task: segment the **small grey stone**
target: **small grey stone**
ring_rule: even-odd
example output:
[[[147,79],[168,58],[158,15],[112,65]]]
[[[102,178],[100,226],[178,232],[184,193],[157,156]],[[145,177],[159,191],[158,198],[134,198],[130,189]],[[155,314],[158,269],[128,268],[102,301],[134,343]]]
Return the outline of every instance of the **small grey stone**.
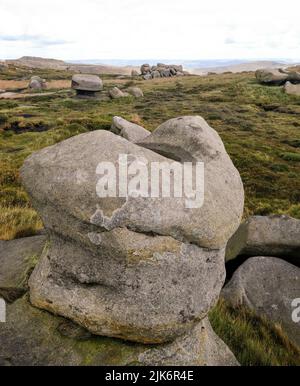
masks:
[[[124,119],[120,117],[115,117],[114,116],[112,125],[111,130],[114,134],[120,135],[124,138],[133,143],[144,139],[149,135],[151,134],[151,132],[136,124],[129,122]]]
[[[143,97],[144,95],[142,90],[138,87],[129,87],[127,90],[128,93],[133,96],[137,98]]]

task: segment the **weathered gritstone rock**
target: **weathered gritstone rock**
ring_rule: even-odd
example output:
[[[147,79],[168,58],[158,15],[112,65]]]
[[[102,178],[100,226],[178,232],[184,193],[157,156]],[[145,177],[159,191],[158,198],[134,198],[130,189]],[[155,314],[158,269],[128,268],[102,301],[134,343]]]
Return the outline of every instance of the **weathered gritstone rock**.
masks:
[[[124,92],[119,89],[120,88],[115,87],[110,90],[109,89],[109,94],[112,99],[116,99],[129,96],[129,93]]]
[[[140,88],[136,87],[129,87],[127,90],[128,93],[137,98],[143,97],[144,96],[143,92]]]
[[[164,363],[168,357],[168,350],[180,351],[177,342],[193,344],[191,357],[180,354],[184,359],[177,360],[176,354],[170,356],[170,363],[196,363],[198,357],[214,363],[223,363],[221,357],[216,354],[216,361],[211,355],[220,345],[211,333],[196,347],[193,342],[197,342],[200,325],[216,302],[225,279],[224,255],[226,242],[238,227],[243,209],[243,187],[238,173],[231,162],[217,133],[200,117],[184,117],[169,121],[143,140],[143,147],[107,131],[97,131],[77,136],[35,153],[26,160],[21,171],[23,182],[41,216],[49,236],[49,245],[30,279],[30,298],[33,305],[70,319],[98,335],[110,336],[147,344],[170,343],[167,351],[162,351],[161,358],[150,355],[150,362]],[[96,188],[99,178],[95,170],[100,162],[111,162],[118,170],[120,154],[127,154],[130,166],[133,161],[138,161],[149,168],[153,162],[163,162],[171,167],[182,166],[179,162],[200,160],[205,162],[206,189],[203,207],[187,208],[187,198],[147,197],[101,198],[97,196]],[[163,146],[157,151],[155,143],[159,137]],[[125,121],[128,126],[128,138],[133,132],[131,124]],[[175,162],[175,152],[180,157]]]
[[[230,234],[232,235],[240,224],[244,201],[243,185],[238,172],[232,163],[217,132],[210,127],[203,118],[195,116],[187,116],[169,120],[160,126],[149,136],[138,144],[157,153],[180,162],[191,162],[202,161],[205,165],[205,198],[203,208],[192,211],[190,219],[186,218],[186,222],[194,224],[194,231],[189,230],[195,234],[201,228],[203,232],[207,236],[206,240],[189,240],[198,243],[198,245],[210,248],[218,248],[226,244]],[[215,236],[211,240],[209,234]],[[193,217],[194,212],[197,218]],[[217,228],[220,232],[216,232]]]
[[[184,161],[201,160],[205,162],[205,199],[202,207],[191,210],[186,208],[187,198],[142,197],[114,198],[98,198],[96,188],[99,178],[95,170],[100,162],[113,162],[117,169],[120,154],[128,154],[134,160],[148,160],[148,170],[152,162],[165,162],[172,167],[176,167],[176,161],[130,142],[109,132],[101,130],[76,136],[35,153],[26,160],[22,169],[23,181],[47,227],[59,233],[65,229],[64,234],[77,239],[81,233],[86,241],[86,233],[95,225],[105,232],[121,226],[140,232],[171,236],[183,242],[192,243],[205,248],[222,249],[238,227],[242,216],[244,195],[242,183],[238,172],[233,165],[217,133],[207,125],[201,117],[195,119],[201,126],[187,125],[186,119],[178,119],[177,131],[179,136],[185,132],[186,152],[178,148],[178,154],[190,154]],[[142,142],[149,145],[148,138],[157,136],[158,129]],[[58,210],[64,212],[63,218],[58,218],[53,212]],[[209,138],[215,141],[211,147],[206,147]],[[170,154],[172,157],[172,149],[166,147]],[[203,158],[199,149],[200,145],[203,150]],[[188,134],[189,129],[191,133],[189,145]],[[192,117],[188,117],[187,121],[191,122]],[[174,142],[177,135],[173,134]]]
[[[101,79],[97,76],[96,75],[84,74],[77,74],[72,76],[72,88],[77,91],[76,92],[78,97],[95,98],[102,89],[103,91],[103,83]]]
[[[281,257],[290,261],[299,266],[300,266],[300,220],[283,215],[274,215],[272,216],[255,216],[251,217],[241,224],[237,231],[228,242],[226,249],[226,261],[234,260],[239,255],[251,257],[260,255],[265,256]]]
[[[284,69],[259,69],[261,70],[257,70],[255,74],[256,78],[260,83],[265,84],[281,85],[286,83],[287,84],[290,82],[294,84],[300,83],[300,73],[295,71],[288,71]]]
[[[262,83],[269,84],[284,84],[288,79],[288,74],[284,73],[277,69],[260,69],[255,72],[256,79],[260,82]]]
[[[140,141],[144,139],[152,133],[137,124],[136,124],[129,122],[124,119],[120,117],[113,117],[113,122],[111,127],[111,131],[115,134],[119,135],[124,138],[131,142],[136,143],[134,142]]]
[[[185,337],[178,338],[174,342],[162,345],[149,346],[141,344],[133,344],[117,339],[89,335],[87,331],[62,318],[40,310],[31,306],[25,297],[7,306],[7,321],[0,327],[0,366],[47,366],[51,365],[64,366],[96,366],[163,365],[197,365],[201,366],[208,365],[238,365],[236,359],[223,342],[213,332],[207,320],[205,320]]]
[[[286,94],[294,95],[299,96],[300,96],[300,84],[293,84],[288,81],[285,85],[284,88]]]
[[[270,257],[253,257],[245,262],[235,273],[230,281],[222,291],[222,296],[234,306],[244,305],[255,311],[258,314],[266,317],[276,323],[280,323],[292,342],[300,347],[300,330],[299,321],[293,319],[293,313],[295,310],[295,316],[299,315],[295,307],[299,307],[299,302],[293,305],[293,301],[300,298],[300,269],[297,267],[278,258]]]
[[[110,232],[97,233],[88,235],[99,246],[87,245],[85,248],[51,234],[49,250],[42,256],[42,260],[30,279],[30,288],[31,302],[38,307],[69,318],[86,328],[94,334],[110,336],[145,343],[158,343],[169,342],[186,333],[206,316],[217,300],[225,279],[224,258],[224,251],[208,251],[195,246],[181,243],[170,237],[156,236],[156,237],[139,234],[123,229],[115,229]]]
[[[47,84],[45,79],[43,79],[38,76],[32,76],[28,87],[31,89],[37,89],[35,90],[43,89],[47,88]]]

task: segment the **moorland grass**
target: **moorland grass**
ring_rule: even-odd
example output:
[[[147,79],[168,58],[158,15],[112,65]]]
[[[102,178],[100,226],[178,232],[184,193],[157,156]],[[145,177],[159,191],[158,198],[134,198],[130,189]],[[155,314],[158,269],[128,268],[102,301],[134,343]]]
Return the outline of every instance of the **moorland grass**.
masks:
[[[300,350],[289,339],[280,325],[274,324],[262,317],[257,316],[255,313],[243,306],[236,308],[233,307],[221,299],[217,305],[210,313],[209,318],[214,330],[229,347],[235,355],[240,364],[244,366],[300,366]]]
[[[22,225],[35,232],[40,223],[33,217],[28,216],[30,202],[24,194],[18,171],[24,160],[32,152],[83,132],[95,130],[109,130],[113,116],[117,115],[137,123],[152,131],[160,124],[168,119],[181,115],[201,115],[218,131],[232,160],[242,176],[246,195],[244,217],[254,214],[264,215],[284,213],[300,218],[300,164],[299,160],[300,126],[300,98],[284,94],[282,87],[267,87],[257,83],[252,72],[240,74],[229,74],[162,79],[150,81],[132,80],[120,80],[108,75],[104,76],[106,89],[115,85],[125,88],[134,84],[140,86],[144,90],[145,98],[135,99],[131,97],[110,101],[79,100],[74,98],[72,92],[68,91],[41,98],[18,100],[0,100],[0,190],[5,192],[0,196],[1,215],[8,223],[0,225],[0,239],[9,238],[18,233],[19,221],[22,211],[26,220]],[[38,70],[38,74],[49,79],[71,79],[72,73],[49,70]],[[22,77],[27,70],[23,69],[15,70],[9,69],[11,77]],[[0,74],[0,78],[7,78],[9,74]],[[11,213],[18,213],[16,219]],[[17,202],[22,195],[22,203]],[[10,193],[12,198],[8,199]]]

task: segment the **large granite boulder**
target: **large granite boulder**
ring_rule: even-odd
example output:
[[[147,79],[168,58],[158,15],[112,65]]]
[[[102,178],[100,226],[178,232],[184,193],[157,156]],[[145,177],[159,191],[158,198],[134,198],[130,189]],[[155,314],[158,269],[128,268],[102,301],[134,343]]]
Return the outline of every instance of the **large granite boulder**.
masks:
[[[288,79],[288,74],[279,70],[280,69],[258,69],[255,74],[256,78],[260,83],[267,84],[272,84],[277,85],[284,84]]]
[[[93,98],[91,99],[96,99],[99,95],[100,91],[104,90],[103,89],[103,83],[101,79],[96,75],[88,74],[75,74],[72,78],[72,83],[71,85],[72,89],[76,90],[76,94],[78,98],[88,99]]]
[[[286,94],[300,96],[300,84],[293,84],[289,81],[285,83],[284,90]]]
[[[295,264],[300,265],[300,220],[283,215],[273,215],[271,216],[255,216],[251,217],[241,224],[237,231],[228,242],[226,249],[226,262],[234,259],[239,255],[248,257],[261,255],[266,256],[280,257],[286,259]]]
[[[130,122],[120,117],[115,116],[112,123],[111,130],[113,133],[121,136],[129,141],[134,143],[138,141],[140,141],[144,139],[152,133],[137,124],[135,124]]]
[[[28,288],[28,279],[46,242],[46,236],[34,236],[25,238],[8,241],[0,241],[0,297],[4,298],[7,302],[11,302],[24,294]]]
[[[184,117],[176,120],[176,124],[165,124],[165,138],[161,127],[157,130],[165,146],[172,130],[172,144],[182,144],[177,147],[180,160],[174,160],[175,147],[168,147],[168,156],[153,150],[151,144],[155,143],[156,133],[147,145],[140,146],[110,132],[100,130],[74,137],[33,154],[25,162],[21,172],[22,179],[35,207],[40,213],[49,237],[49,242],[38,265],[30,278],[30,299],[33,305],[72,320],[95,334],[119,338],[146,344],[176,344],[180,338],[183,346],[199,329],[217,300],[225,279],[225,244],[238,226],[243,210],[243,187],[238,173],[231,162],[217,133],[207,125],[201,117]],[[169,177],[176,174],[176,170],[183,167],[185,161],[205,161],[205,195],[199,206],[193,200],[202,190],[193,195],[182,196],[147,195],[153,187],[148,185],[142,192],[140,183],[128,188],[131,193],[99,196],[99,175],[106,175],[101,166],[108,164],[119,172],[124,166],[124,160],[120,161],[120,154],[128,157],[127,168],[140,166],[139,173],[147,173],[146,183],[153,165],[159,164],[169,168]],[[213,337],[214,342],[207,346],[201,346],[208,358],[210,349],[219,345]],[[158,357],[150,360],[158,363],[162,360]],[[170,363],[177,364],[177,359],[172,357]],[[158,177],[158,187],[162,188],[162,181]]]
[[[244,305],[255,311],[258,314],[266,317],[273,322],[281,324],[291,341],[300,347],[300,324],[299,319],[300,313],[299,309],[300,303],[300,270],[299,268],[280,259],[272,257],[253,257],[245,262],[235,273],[230,281],[222,291],[222,297],[224,298],[234,306]],[[296,313],[297,320],[293,317],[293,313]],[[296,308],[298,306],[298,314]]]
[[[103,83],[101,79],[96,75],[86,74],[77,74],[72,76],[72,88],[79,91],[98,92],[102,90],[103,90]]]

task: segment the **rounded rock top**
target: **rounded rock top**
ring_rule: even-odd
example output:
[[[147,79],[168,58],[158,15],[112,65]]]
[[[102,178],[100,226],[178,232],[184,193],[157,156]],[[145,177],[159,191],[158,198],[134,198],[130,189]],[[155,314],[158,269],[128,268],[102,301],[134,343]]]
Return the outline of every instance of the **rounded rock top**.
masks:
[[[89,91],[95,92],[103,90],[103,83],[101,79],[96,75],[84,74],[77,74],[72,76],[72,88],[76,90]]]

